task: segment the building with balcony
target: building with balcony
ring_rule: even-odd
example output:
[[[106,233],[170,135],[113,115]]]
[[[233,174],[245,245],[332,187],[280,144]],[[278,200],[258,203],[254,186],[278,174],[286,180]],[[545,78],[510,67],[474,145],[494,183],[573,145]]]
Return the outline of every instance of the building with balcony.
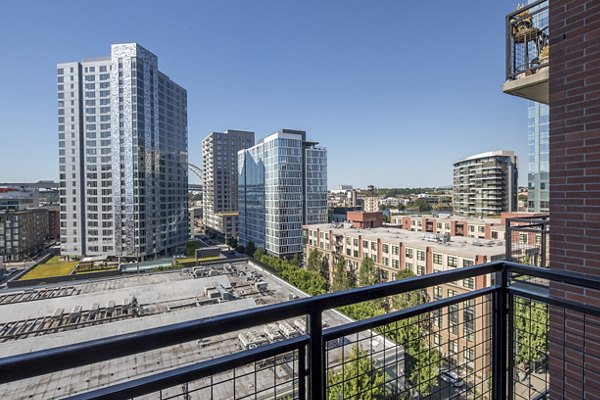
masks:
[[[527,6],[520,6],[517,10],[506,17],[506,80],[502,88],[504,93],[528,99],[545,104],[549,104],[550,29],[548,0],[530,1]]]
[[[361,262],[365,258],[372,259],[382,281],[396,281],[399,271],[408,269],[418,277],[504,259],[505,255],[504,241],[496,241],[433,235],[428,236],[415,232],[390,228],[361,229],[336,227],[326,224],[315,225],[304,226],[305,246],[305,260],[314,248],[320,251],[330,268],[329,276],[333,277],[338,260],[342,257],[347,264],[347,268],[357,275]],[[489,326],[490,321],[482,318],[474,318],[475,313],[479,315],[491,315],[486,304],[473,302],[449,310],[448,314],[434,313],[432,320],[433,326],[441,329],[431,329],[430,345],[438,349],[448,365],[457,365],[462,366],[461,374],[472,375],[477,371],[477,382],[485,380],[490,371],[486,366],[491,361],[485,357],[474,358],[473,343],[483,343],[486,338],[482,335],[489,334],[484,327]],[[476,279],[470,278],[428,288],[427,298],[433,300],[447,298],[488,287],[491,283],[490,277],[480,277]],[[483,348],[477,352],[485,353]]]
[[[0,212],[0,257],[3,257],[5,261],[16,262],[26,260],[27,258],[35,255],[44,249],[46,241],[50,236],[48,210],[43,208],[20,210],[16,211],[10,210]]]
[[[453,215],[468,217],[481,217],[498,216],[503,212],[512,212],[517,211],[518,180],[517,159],[513,151],[493,151],[472,156],[454,163],[453,194]]]
[[[238,152],[239,192],[238,198],[239,220],[239,238],[242,245],[252,242],[257,246],[265,248],[269,253],[283,257],[302,252],[302,225],[327,222],[327,150],[316,146],[319,143],[306,141],[306,131],[283,129],[258,142],[254,147]]]
[[[410,231],[452,236],[484,239],[491,240],[504,240],[504,235],[505,229],[504,222],[504,218],[472,218],[448,215],[444,216],[438,215],[393,215],[391,218],[391,224],[401,229]]]
[[[359,196],[358,199],[359,202],[362,202],[363,210],[363,211],[368,212],[375,212],[379,211],[379,199],[378,197],[373,195],[368,195],[370,196]]]
[[[238,189],[237,153],[241,150],[254,146],[254,132],[234,130],[227,130],[223,132],[213,132],[202,141],[202,153],[203,161],[202,166],[203,182],[203,221],[205,229],[227,237],[238,237],[238,231],[237,225]]]
[[[111,56],[57,65],[58,99],[58,119],[61,221],[61,254],[67,257],[104,256],[126,258],[138,258],[173,252],[186,243],[188,237],[187,92],[158,69],[158,57],[140,45],[132,43],[111,45]]]

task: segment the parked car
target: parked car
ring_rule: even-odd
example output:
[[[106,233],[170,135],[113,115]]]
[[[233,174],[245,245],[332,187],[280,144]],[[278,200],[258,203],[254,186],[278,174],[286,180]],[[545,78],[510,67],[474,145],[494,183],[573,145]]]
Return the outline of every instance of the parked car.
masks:
[[[440,377],[441,380],[452,385],[453,386],[458,388],[464,386],[465,383],[463,379],[459,377],[457,373],[453,371],[443,371],[445,372],[441,372]]]

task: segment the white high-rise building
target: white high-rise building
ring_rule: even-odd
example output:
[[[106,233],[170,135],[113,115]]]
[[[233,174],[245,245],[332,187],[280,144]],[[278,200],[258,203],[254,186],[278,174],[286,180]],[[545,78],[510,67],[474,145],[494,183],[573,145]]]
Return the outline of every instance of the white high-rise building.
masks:
[[[214,231],[227,237],[238,237],[237,225],[238,217],[238,186],[237,155],[238,151],[254,146],[254,132],[234,130],[228,130],[224,132],[213,132],[202,141],[202,147],[203,201],[203,225],[210,231]]]
[[[316,147],[318,143],[306,141],[306,131],[283,129],[263,139],[256,145],[238,153],[239,189],[238,203],[239,215],[239,234],[240,242],[245,245],[251,241],[257,246],[263,247],[270,253],[280,257],[302,252],[303,241],[302,232],[302,224],[327,223],[327,152],[325,148]]]
[[[112,44],[111,56],[57,65],[61,225],[61,253],[70,256],[103,256],[136,258],[165,254],[186,243],[188,237],[187,160],[187,92],[158,69],[158,58],[139,44]]]
[[[517,158],[513,151],[493,151],[472,156],[454,163],[453,208],[454,215],[469,217],[479,217],[498,216],[503,212],[517,211],[517,199],[518,191],[517,180],[518,176],[517,167]]]

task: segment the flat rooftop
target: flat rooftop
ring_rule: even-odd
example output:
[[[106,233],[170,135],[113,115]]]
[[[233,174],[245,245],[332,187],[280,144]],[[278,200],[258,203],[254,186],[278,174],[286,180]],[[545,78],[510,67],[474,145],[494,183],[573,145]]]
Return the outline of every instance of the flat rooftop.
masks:
[[[498,227],[505,227],[500,216],[496,218],[489,217],[483,218],[477,218],[465,216],[460,216],[449,214],[440,213],[442,214],[435,216],[431,214],[392,214],[391,217],[394,218],[409,217],[414,220],[427,219],[434,219],[438,222],[451,221],[463,221],[481,224],[498,224]]]
[[[166,272],[123,276],[88,282],[49,285],[26,290],[0,290],[0,354],[0,358],[20,354],[178,323],[290,300],[308,295],[248,261],[234,261],[203,267],[196,267]],[[6,399],[38,399],[61,398],[149,374],[202,361],[237,352],[249,345],[242,340],[242,335],[267,343],[302,334],[307,322],[304,318],[279,321],[288,324],[284,330],[271,327],[270,337],[265,326],[203,339],[144,353],[1,385],[0,391]],[[237,368],[236,372],[243,384],[235,383],[236,396],[251,395],[265,388],[264,396],[277,381],[277,395],[287,389],[291,394],[296,359],[291,356],[278,361],[278,365],[258,370],[256,365]],[[329,362],[339,362],[345,353],[350,354],[352,344],[360,340],[363,347],[367,342],[374,352],[386,358],[394,356],[399,369],[404,362],[397,356],[399,346],[368,331],[353,335],[328,352]],[[209,378],[188,383],[188,389],[205,398],[229,398],[233,396],[232,385],[219,385],[208,392]],[[335,311],[324,312],[325,327],[341,325],[352,320]],[[162,396],[182,395],[179,386],[161,391]],[[227,378],[231,373],[222,373],[214,379]],[[155,394],[146,398],[157,398]]]
[[[338,224],[328,224],[303,225],[305,229],[318,229],[322,231],[331,232],[336,235],[341,235],[355,237],[359,235],[364,239],[373,241],[379,239],[386,243],[404,243],[408,247],[420,248],[431,247],[435,251],[452,254],[472,256],[473,254],[491,256],[503,255],[505,252],[505,244],[503,240],[491,240],[454,236],[447,242],[441,242],[441,235],[429,233],[411,231],[393,227],[363,228],[342,227]]]

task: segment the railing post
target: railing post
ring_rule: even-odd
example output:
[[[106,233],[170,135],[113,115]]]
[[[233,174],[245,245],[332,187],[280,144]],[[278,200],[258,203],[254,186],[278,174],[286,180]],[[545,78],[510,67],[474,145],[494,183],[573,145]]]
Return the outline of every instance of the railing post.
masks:
[[[500,286],[498,290],[493,294],[493,307],[494,311],[493,315],[492,336],[492,398],[495,400],[503,400],[507,398],[507,368],[508,348],[507,321],[508,317],[507,296],[508,274],[504,265],[501,271],[496,272],[496,284]]]
[[[507,218],[505,222],[505,259],[512,262],[512,238],[511,219]]]
[[[515,336],[514,331],[515,305],[515,298],[513,294],[509,292],[507,294],[508,299],[507,300],[508,307],[507,312],[507,360],[508,362],[506,375],[505,376],[507,380],[507,399],[514,399],[515,366],[515,356],[516,354],[514,346],[514,340]]]
[[[506,80],[511,80],[512,76],[513,68],[511,68],[511,61],[514,65],[514,58],[512,52],[512,42],[510,16],[507,16],[505,24],[506,26],[506,41],[505,46],[506,46],[505,50],[506,56]]]
[[[299,396],[297,397],[301,400],[306,400],[306,346],[301,346],[298,350],[298,389]]]
[[[325,400],[326,396],[326,381],[325,358],[325,349],[322,333],[322,311],[319,309],[312,311],[309,315],[309,333],[310,337],[309,342],[309,400]]]

